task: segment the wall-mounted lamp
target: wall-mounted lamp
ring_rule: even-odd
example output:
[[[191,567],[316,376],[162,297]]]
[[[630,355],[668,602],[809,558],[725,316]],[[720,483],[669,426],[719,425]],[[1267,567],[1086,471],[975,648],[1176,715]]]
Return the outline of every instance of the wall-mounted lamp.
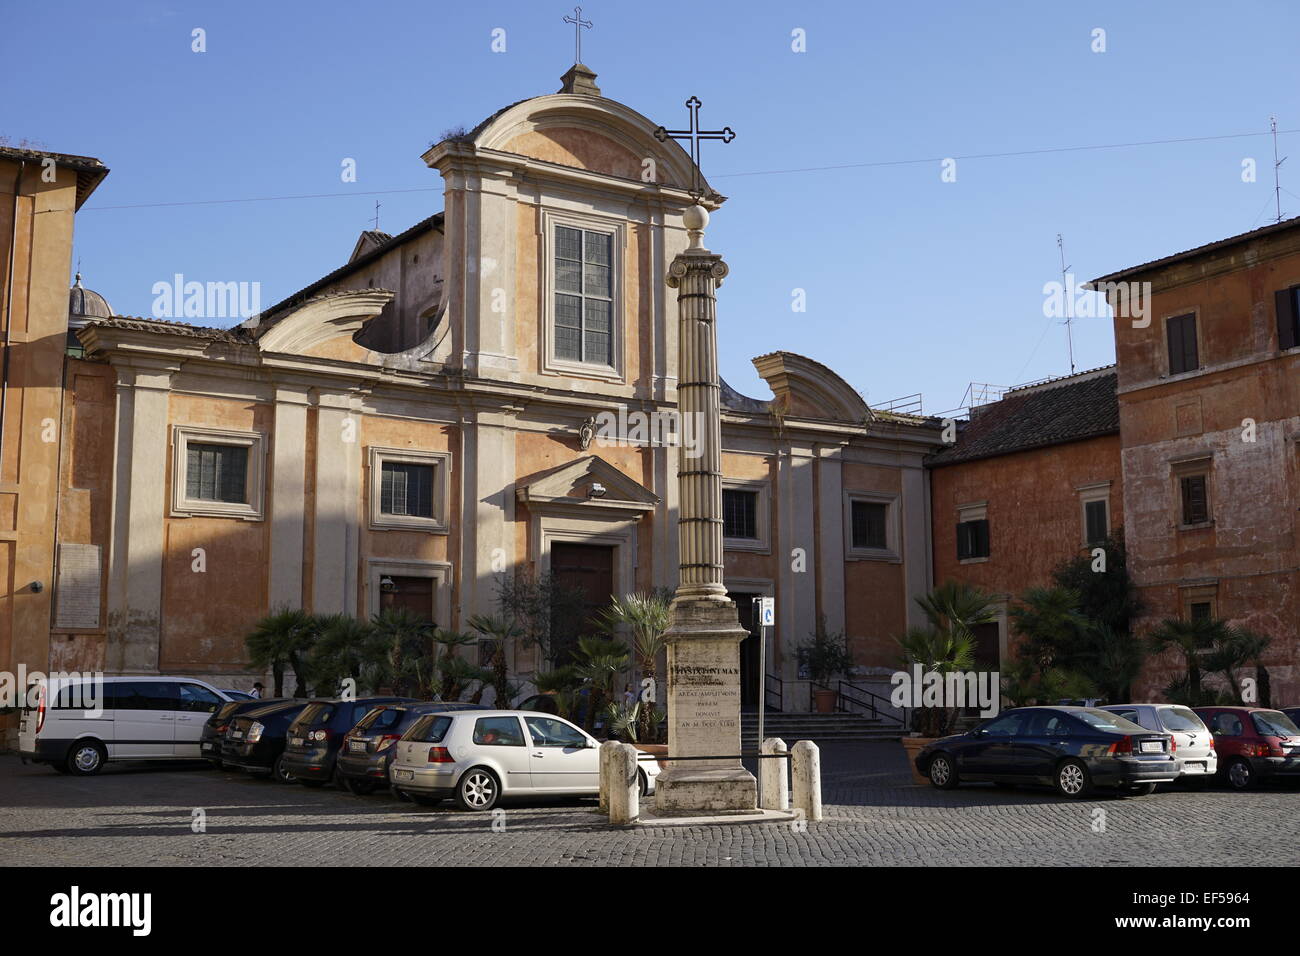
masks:
[[[602,498],[607,494],[607,490],[600,482],[593,482],[590,486],[587,493],[588,498],[595,499]]]
[[[385,593],[397,593],[399,589],[393,579],[389,576],[385,575],[380,579],[380,590]]]
[[[41,581],[33,581],[30,585],[30,590],[34,593],[40,593],[43,589],[43,585]]]

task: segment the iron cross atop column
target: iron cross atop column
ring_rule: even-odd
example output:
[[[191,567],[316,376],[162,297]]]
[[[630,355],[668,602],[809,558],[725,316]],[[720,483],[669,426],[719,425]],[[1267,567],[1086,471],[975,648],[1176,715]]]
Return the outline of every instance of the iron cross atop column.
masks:
[[[683,130],[669,130],[660,125],[654,132],[654,136],[663,143],[669,139],[689,141],[693,168],[693,179],[690,195],[697,204],[701,199],[700,184],[700,140],[721,140],[728,144],[736,135],[729,125],[720,130],[703,130],[699,129],[698,113],[702,103],[697,97],[691,96],[685,103],[689,110],[690,128]]]
[[[582,64],[581,53],[581,29],[585,28],[589,29],[593,26],[592,22],[583,19],[580,5],[574,8],[574,17],[564,16],[564,22],[573,24],[575,32],[575,64]]]

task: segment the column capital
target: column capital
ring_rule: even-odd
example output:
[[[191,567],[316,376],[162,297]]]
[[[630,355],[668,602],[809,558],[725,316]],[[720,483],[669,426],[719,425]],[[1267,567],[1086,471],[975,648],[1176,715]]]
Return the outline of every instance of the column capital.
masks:
[[[686,250],[676,256],[670,265],[665,281],[670,288],[678,288],[685,277],[690,273],[705,273],[720,286],[723,280],[729,273],[729,268],[720,254],[712,253],[705,250]]]

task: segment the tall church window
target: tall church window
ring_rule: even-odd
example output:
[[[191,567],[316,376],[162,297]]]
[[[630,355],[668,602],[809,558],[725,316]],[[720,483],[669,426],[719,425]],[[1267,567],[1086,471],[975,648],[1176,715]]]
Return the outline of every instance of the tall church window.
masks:
[[[561,225],[555,228],[555,270],[554,353],[558,360],[606,366],[613,365],[613,235]]]

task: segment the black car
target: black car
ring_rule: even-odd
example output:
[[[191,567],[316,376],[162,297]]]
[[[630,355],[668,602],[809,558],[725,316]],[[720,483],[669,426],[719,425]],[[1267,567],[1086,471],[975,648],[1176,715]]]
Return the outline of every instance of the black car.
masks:
[[[289,728],[283,758],[284,768],[293,778],[307,786],[319,786],[331,780],[334,774],[336,759],[344,736],[368,713],[379,704],[418,703],[410,698],[385,696],[350,699],[334,698],[319,698],[309,701]]]
[[[223,767],[233,767],[257,774],[268,773],[276,782],[293,783],[293,777],[284,768],[284,752],[288,728],[307,705],[308,701],[299,699],[270,702],[243,712],[233,717],[222,740],[221,759]]]
[[[1041,784],[1053,786],[1062,796],[1084,798],[1095,788],[1112,788],[1130,795],[1150,794],[1159,783],[1175,781],[1180,774],[1170,735],[1150,731],[1111,712],[1088,707],[1053,706],[1011,709],[963,734],[943,738],[926,745],[915,758],[915,766],[936,787],[949,790],[962,782],[983,781],[1011,784]]]
[[[221,704],[206,721],[200,737],[200,755],[215,766],[220,767],[223,763],[221,749],[225,733],[232,718],[238,715],[269,704],[282,702],[286,699],[239,699]]]
[[[375,707],[360,720],[344,737],[336,758],[337,782],[353,794],[365,795],[389,784],[388,770],[392,744],[420,717],[426,714],[473,709],[487,709],[486,705],[456,702],[424,702],[412,704],[382,704]]]

